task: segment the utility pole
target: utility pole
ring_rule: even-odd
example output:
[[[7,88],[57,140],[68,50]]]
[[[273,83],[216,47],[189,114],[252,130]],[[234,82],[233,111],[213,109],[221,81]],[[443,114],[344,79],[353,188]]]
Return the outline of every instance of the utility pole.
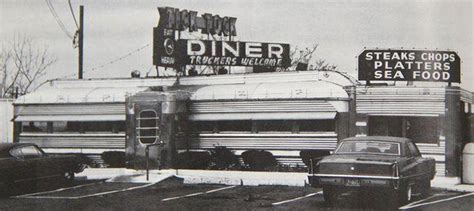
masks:
[[[78,79],[83,79],[83,36],[84,20],[83,22],[84,16],[84,12],[83,5],[80,5],[79,9],[80,17],[79,23],[79,27],[78,44],[79,44],[78,49],[79,53],[78,62]]]

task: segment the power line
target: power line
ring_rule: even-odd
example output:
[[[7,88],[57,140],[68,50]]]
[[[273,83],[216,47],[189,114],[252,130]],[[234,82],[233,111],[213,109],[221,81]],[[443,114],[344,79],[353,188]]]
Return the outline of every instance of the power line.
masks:
[[[144,49],[149,46],[151,45],[149,44],[147,44],[130,52],[129,53],[115,59],[101,65],[95,67],[90,70],[91,71],[92,71],[105,67],[105,66],[113,64],[130,56]]]
[[[68,2],[70,10],[71,13],[74,21],[77,28],[78,30],[79,28],[79,26],[76,19],[73,9],[72,10],[71,0],[68,0]]]
[[[55,19],[60,28],[68,38],[73,39],[73,38],[70,32],[68,31],[63,23],[57,14],[55,9],[54,8],[53,4],[49,1],[51,0],[45,0],[46,3],[48,7],[50,12]]]
[[[134,50],[133,50],[126,54],[122,56],[105,63],[102,63],[104,64],[92,68],[88,71],[84,71],[84,73],[87,72],[91,72],[99,69],[109,65],[113,64],[126,58],[144,49],[149,46],[151,45],[149,44],[147,44],[143,46]],[[74,73],[76,74],[67,75],[56,79],[63,79],[74,76],[77,76],[78,73]]]

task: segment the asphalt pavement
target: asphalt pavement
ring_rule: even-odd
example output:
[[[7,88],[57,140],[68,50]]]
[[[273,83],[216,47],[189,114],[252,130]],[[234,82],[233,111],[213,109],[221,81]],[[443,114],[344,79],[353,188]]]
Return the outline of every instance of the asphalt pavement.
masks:
[[[309,187],[264,185],[260,186],[198,184],[186,184],[183,178],[172,176],[155,183],[108,182],[104,180],[88,180],[76,181],[68,187],[56,187],[49,189],[29,189],[25,192],[9,198],[0,199],[0,210],[63,210],[67,209],[80,210],[95,210],[99,209],[114,210],[145,210],[149,209],[170,210],[207,210],[211,209],[222,210],[312,210],[316,209],[333,210],[471,210],[474,198],[474,194],[433,189],[431,197],[425,198],[416,198],[408,204],[395,207],[393,203],[388,203],[391,199],[383,195],[363,195],[350,192],[339,196],[337,205],[328,205],[324,201],[321,189]]]

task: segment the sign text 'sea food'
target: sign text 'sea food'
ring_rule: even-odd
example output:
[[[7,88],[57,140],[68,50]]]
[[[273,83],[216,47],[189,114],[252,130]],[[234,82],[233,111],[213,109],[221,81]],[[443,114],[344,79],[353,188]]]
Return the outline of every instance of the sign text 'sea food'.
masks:
[[[369,80],[406,81],[430,81],[453,82],[460,82],[460,59],[456,53],[451,51],[438,51],[406,50],[364,50],[359,56],[359,80]]]
[[[183,64],[192,65],[213,65],[236,66],[254,66],[277,67],[287,67],[290,65],[289,50],[289,44],[275,43],[244,42],[224,41],[198,40],[178,40],[178,61]]]

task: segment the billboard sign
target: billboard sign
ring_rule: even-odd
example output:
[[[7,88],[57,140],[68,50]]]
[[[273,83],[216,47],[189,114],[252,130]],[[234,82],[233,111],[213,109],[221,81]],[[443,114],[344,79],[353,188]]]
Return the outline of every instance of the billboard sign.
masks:
[[[237,19],[233,17],[214,15],[208,13],[204,13],[199,17],[196,11],[181,10],[176,8],[166,7],[159,7],[158,9],[160,16],[158,26],[154,28],[153,35],[153,64],[157,66],[170,67],[176,67],[181,64],[177,62],[177,53],[175,49],[177,45],[176,32],[187,30],[190,32],[195,32],[199,30],[204,34],[223,36],[236,36],[237,34],[235,23]]]
[[[289,44],[275,43],[244,42],[228,41],[196,40],[184,40],[177,40],[177,59],[178,63],[186,65],[211,65],[234,66],[247,66],[282,67],[286,67],[290,66],[290,60],[289,53],[290,49]]]
[[[176,63],[175,58],[175,31],[173,30],[160,27],[155,27],[153,33],[153,64],[155,65],[167,67],[174,67]]]
[[[412,50],[365,50],[358,56],[358,79],[370,81],[372,80],[393,81],[428,81],[451,82],[460,82],[460,58],[455,52],[451,51]]]
[[[222,17],[218,15],[214,15],[207,13],[201,15],[201,17],[197,16],[197,11],[180,10],[175,8],[167,7],[159,7],[158,9],[160,16],[158,27],[162,27],[179,31],[183,31],[187,29],[190,32],[194,32],[200,29],[203,34],[219,35],[230,36],[236,36],[237,34],[235,25],[237,19],[233,17],[228,17],[226,16]]]

